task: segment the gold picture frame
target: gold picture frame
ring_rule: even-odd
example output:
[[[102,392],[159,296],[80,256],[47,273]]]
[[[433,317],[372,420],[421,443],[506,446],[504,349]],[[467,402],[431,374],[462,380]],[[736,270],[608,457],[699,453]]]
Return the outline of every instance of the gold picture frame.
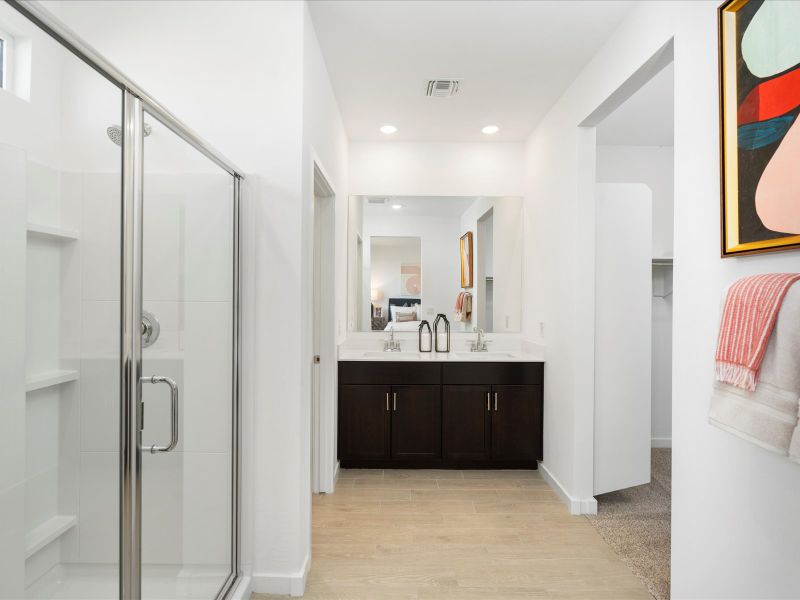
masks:
[[[473,288],[473,235],[470,230],[460,238],[461,277],[461,288]]]
[[[796,107],[782,112],[770,111],[758,103],[758,96],[764,90],[760,86],[765,83],[780,88],[780,79],[800,69],[800,64],[777,66],[773,69],[755,68],[746,55],[762,59],[758,66],[762,66],[764,56],[769,57],[767,44],[776,45],[776,37],[764,12],[756,21],[755,16],[766,4],[749,0],[727,0],[718,9],[718,27],[721,177],[720,225],[722,257],[796,249],[800,248],[800,236],[794,224],[794,218],[782,221],[779,212],[765,219],[764,201],[759,199],[767,197],[759,189],[777,152],[789,153],[791,147],[778,150],[789,129],[800,126],[800,116]],[[745,35],[751,23],[756,23],[758,28]],[[766,40],[763,47],[759,47],[760,40]],[[800,207],[800,196],[795,205]],[[795,35],[800,36],[800,27]]]

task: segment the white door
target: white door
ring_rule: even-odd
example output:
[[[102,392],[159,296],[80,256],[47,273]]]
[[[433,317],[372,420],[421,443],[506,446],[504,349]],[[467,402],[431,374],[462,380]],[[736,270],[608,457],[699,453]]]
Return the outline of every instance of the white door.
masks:
[[[651,410],[652,193],[644,184],[597,184],[596,202],[595,363],[594,495],[648,483],[650,479]]]
[[[320,442],[321,386],[320,382],[321,338],[322,289],[321,266],[322,239],[321,232],[321,219],[322,199],[315,195],[314,202],[313,264],[312,269],[313,276],[312,307],[313,312],[312,339],[313,352],[312,367],[312,441],[311,456],[312,478],[312,493],[320,493]]]

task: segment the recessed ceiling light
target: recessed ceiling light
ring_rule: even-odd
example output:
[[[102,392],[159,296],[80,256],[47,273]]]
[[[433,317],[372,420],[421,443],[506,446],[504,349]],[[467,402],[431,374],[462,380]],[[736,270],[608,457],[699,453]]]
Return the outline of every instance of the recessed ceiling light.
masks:
[[[393,134],[397,132],[397,128],[395,126],[387,124],[380,127],[380,131],[383,133],[388,135]]]
[[[482,128],[482,133],[489,135],[493,135],[499,131],[499,127],[494,125],[489,125]]]
[[[395,210],[399,210],[403,208],[405,206],[402,204],[392,204],[391,207]]]

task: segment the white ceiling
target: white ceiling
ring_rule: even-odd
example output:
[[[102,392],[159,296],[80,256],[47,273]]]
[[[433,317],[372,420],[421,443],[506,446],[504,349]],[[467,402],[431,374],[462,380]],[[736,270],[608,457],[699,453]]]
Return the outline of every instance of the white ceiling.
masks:
[[[601,145],[617,145],[672,146],[674,137],[674,64],[671,63],[649,81],[624,103],[597,126],[597,143]]]
[[[311,0],[309,9],[349,136],[354,140],[485,141],[523,141],[624,17],[634,3],[627,0],[513,1],[443,0]],[[430,78],[461,78],[461,91],[453,98],[426,98],[423,87]],[[500,127],[500,132],[492,136],[481,134],[481,128],[489,123]],[[379,132],[380,125],[394,124],[399,131],[389,137]]]

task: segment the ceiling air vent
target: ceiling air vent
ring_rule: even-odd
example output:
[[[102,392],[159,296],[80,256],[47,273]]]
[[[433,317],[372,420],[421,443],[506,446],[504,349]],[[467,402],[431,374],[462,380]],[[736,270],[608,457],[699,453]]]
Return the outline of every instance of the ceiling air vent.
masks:
[[[450,97],[455,95],[459,90],[460,80],[454,79],[437,79],[433,80],[428,80],[426,88],[426,96],[431,97]]]
[[[386,204],[386,198],[381,198],[369,197],[367,201],[369,205],[370,204],[377,205],[382,205]]]

